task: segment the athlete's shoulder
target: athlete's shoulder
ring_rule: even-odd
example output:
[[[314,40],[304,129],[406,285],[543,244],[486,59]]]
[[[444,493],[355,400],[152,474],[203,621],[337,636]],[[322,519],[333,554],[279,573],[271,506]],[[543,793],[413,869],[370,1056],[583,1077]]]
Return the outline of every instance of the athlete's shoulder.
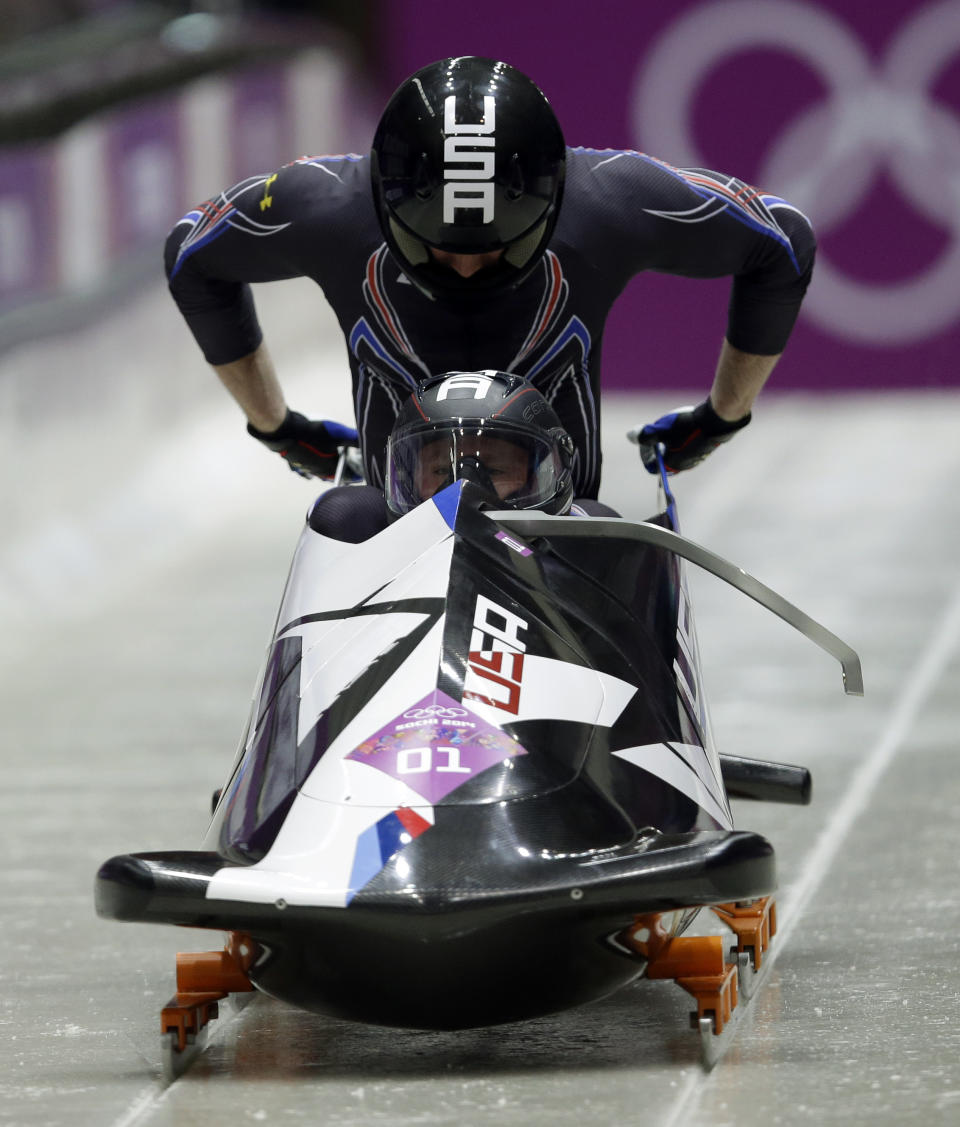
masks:
[[[651,155],[630,149],[599,149],[579,147],[568,150],[568,176],[572,190],[587,193],[598,193],[602,196],[614,196],[627,191],[634,200],[638,193],[656,197],[689,187],[683,171]]]
[[[582,146],[568,146],[567,151],[568,166],[591,172],[606,168],[618,162],[623,162],[619,167],[629,167],[638,161],[640,165],[662,165],[663,163],[645,153],[626,148],[598,148]]]
[[[652,222],[646,213],[677,205],[669,184],[663,180],[670,175],[659,162],[632,150],[577,147],[567,150],[567,172],[559,227],[561,235],[576,246],[603,240],[605,253],[620,256],[638,241],[645,246],[645,228]]]
[[[314,254],[321,246],[328,252],[346,241],[364,245],[379,238],[379,230],[372,198],[368,157],[356,154],[304,156],[285,165],[263,182],[262,197],[257,204],[257,218],[262,221],[288,224],[291,237],[304,241],[304,250]]]
[[[808,219],[784,198],[757,188],[733,175],[701,167],[676,167],[657,157],[631,150],[578,149],[570,151],[571,194],[583,209],[601,209],[612,215],[628,214],[669,221],[673,226],[697,224],[714,219],[775,238],[786,246],[804,247],[814,241]]]
[[[305,208],[309,211],[331,205],[342,205],[357,199],[368,199],[371,193],[368,157],[357,154],[303,156],[282,167],[265,180],[265,190],[280,208]]]
[[[188,213],[174,228],[167,245],[168,274],[176,277],[185,261],[198,252],[212,248],[221,255],[240,255],[245,266],[255,263],[264,276],[290,276],[290,270],[317,278],[356,254],[369,254],[382,240],[372,200],[368,158],[355,154],[302,157],[272,172],[249,177]]]
[[[354,179],[365,179],[369,184],[369,157],[365,154],[346,153],[340,154],[304,155],[283,166],[283,170],[289,174],[310,176],[317,173],[330,177],[336,181],[344,183]]]

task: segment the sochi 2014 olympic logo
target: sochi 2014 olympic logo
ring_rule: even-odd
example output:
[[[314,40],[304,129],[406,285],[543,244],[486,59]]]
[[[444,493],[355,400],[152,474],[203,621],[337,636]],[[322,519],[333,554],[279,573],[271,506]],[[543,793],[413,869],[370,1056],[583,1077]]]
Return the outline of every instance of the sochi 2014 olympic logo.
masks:
[[[693,110],[698,91],[712,69],[733,53],[767,47],[793,55],[811,68],[827,87],[827,97],[806,109],[775,138],[754,181],[782,195],[811,218],[820,237],[854,216],[879,175],[885,172],[919,214],[951,232],[948,244],[924,274],[895,283],[873,284],[846,276],[821,248],[804,315],[834,335],[862,344],[902,345],[918,341],[952,324],[960,313],[960,122],[954,109],[933,99],[930,88],[960,50],[960,2],[934,2],[913,13],[894,35],[883,58],[874,63],[854,33],[836,16],[818,5],[786,0],[718,0],[699,6],[672,23],[642,62],[633,93],[631,112],[638,147],[684,166],[706,166],[692,133]]]
[[[452,719],[466,716],[468,711],[459,707],[447,707],[439,705],[429,705],[429,706],[410,709],[403,714],[404,718],[417,719]]]

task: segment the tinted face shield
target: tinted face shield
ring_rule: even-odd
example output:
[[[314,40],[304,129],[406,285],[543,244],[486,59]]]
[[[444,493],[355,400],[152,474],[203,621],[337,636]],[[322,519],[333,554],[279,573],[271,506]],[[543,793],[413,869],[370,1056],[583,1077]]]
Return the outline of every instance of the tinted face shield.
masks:
[[[449,302],[469,301],[480,296],[512,289],[526,279],[543,256],[554,226],[555,214],[552,208],[547,217],[527,233],[509,244],[490,243],[477,232],[474,240],[462,238],[459,242],[428,246],[390,217],[387,224],[388,244],[410,280],[429,297]],[[459,254],[499,256],[468,276],[462,276],[454,268],[435,258],[435,251]]]
[[[506,508],[536,508],[546,504],[557,494],[563,470],[560,454],[549,437],[500,420],[495,426],[438,424],[401,428],[391,437],[388,446],[387,502],[392,511],[399,514],[407,512],[457,480],[469,480],[487,490],[493,502],[500,502]]]

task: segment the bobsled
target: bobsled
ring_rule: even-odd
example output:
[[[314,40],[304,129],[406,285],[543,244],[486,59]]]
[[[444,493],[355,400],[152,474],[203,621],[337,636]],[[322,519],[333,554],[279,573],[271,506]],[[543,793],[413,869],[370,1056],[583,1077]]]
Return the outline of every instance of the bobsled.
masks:
[[[750,575],[681,535],[667,476],[662,474],[658,511],[646,521],[507,510],[473,481],[457,480],[365,542],[351,545],[303,527],[239,749],[220,792],[201,849],[127,854],[107,860],[96,877],[96,908],[101,917],[226,931],[223,950],[178,956],[176,993],[161,1015],[166,1071],[175,1076],[197,1050],[222,998],[258,991],[307,1010],[382,1026],[453,1030],[518,1021],[598,1000],[643,976],[675,980],[693,996],[706,1064],[712,1064],[775,934],[775,855],[768,839],[733,825],[730,798],[806,803],[811,779],[804,768],[719,754],[711,732],[686,573],[689,564],[707,570],[770,609],[840,661],[846,693],[862,692],[859,660],[849,646]],[[688,935],[694,920],[706,908],[723,934]]]

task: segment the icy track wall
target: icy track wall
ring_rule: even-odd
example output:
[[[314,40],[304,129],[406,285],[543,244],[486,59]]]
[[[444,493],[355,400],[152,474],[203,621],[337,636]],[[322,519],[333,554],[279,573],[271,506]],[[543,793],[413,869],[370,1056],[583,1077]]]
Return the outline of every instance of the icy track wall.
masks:
[[[88,118],[52,141],[0,150],[0,621],[25,620],[45,608],[60,614],[100,586],[176,550],[177,541],[243,510],[232,509],[243,490],[268,487],[280,475],[286,488],[281,502],[303,510],[304,491],[288,487],[289,474],[271,475],[263,450],[244,435],[241,417],[209,371],[168,295],[162,269],[162,246],[166,231],[191,206],[247,175],[270,170],[303,153],[349,150],[369,144],[370,117],[359,109],[362,80],[337,52],[316,48],[285,63],[203,79],[169,94]],[[257,287],[258,310],[292,399],[302,409],[331,417],[350,411],[346,359],[334,319],[314,285],[301,280]]]
[[[469,8],[442,0],[394,0],[384,7],[383,41],[394,45],[386,86],[433,58],[470,53],[500,57],[531,74],[552,101],[570,144],[601,149],[639,149],[677,166],[717,168],[788,200],[810,216],[819,238],[818,264],[800,322],[775,378],[775,387],[818,391],[851,388],[957,386],[960,380],[960,194],[960,4],[955,0],[679,0],[666,4],[628,4],[620,0],[596,0],[586,19],[582,0],[553,0],[546,18],[538,6],[498,0]],[[650,275],[634,280],[611,317],[604,343],[604,375],[608,386],[663,387],[674,383],[699,392],[708,381],[726,320],[727,284]]]

